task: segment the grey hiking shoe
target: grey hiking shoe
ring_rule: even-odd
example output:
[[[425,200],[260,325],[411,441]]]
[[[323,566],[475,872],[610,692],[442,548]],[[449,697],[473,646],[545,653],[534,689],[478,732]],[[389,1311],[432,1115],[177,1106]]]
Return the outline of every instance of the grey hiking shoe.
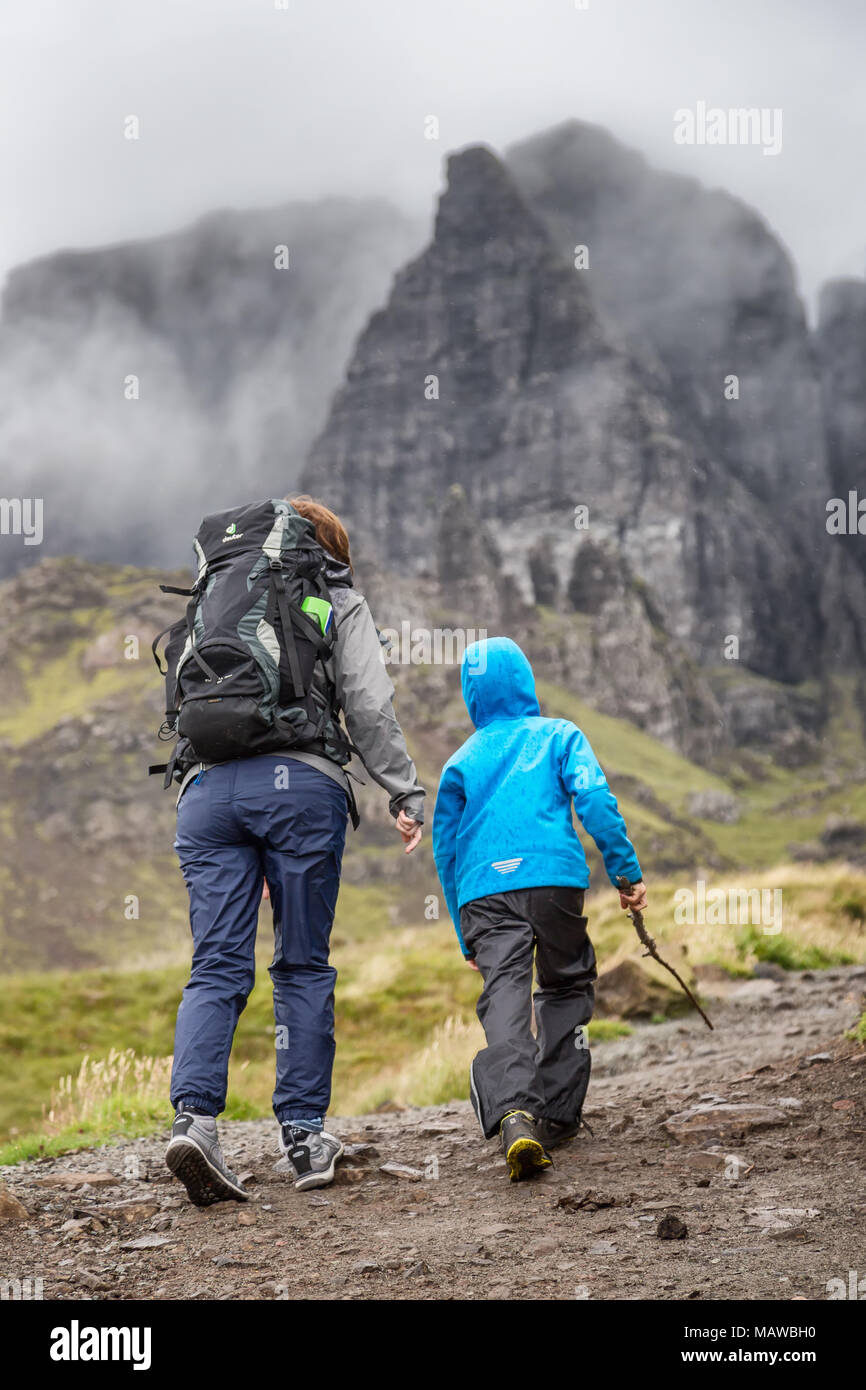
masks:
[[[294,1187],[299,1191],[325,1186],[333,1182],[336,1162],[343,1155],[344,1147],[340,1140],[325,1131],[318,1132],[310,1131],[284,1123],[280,1129],[280,1148],[288,1163],[290,1169],[295,1175]]]
[[[219,1201],[229,1200],[246,1201],[250,1197],[237,1177],[227,1166],[223,1157],[217,1133],[216,1120],[188,1109],[181,1103],[178,1107],[165,1157],[168,1168],[183,1183],[192,1202],[197,1206],[205,1207]]]
[[[537,1124],[538,1136],[544,1148],[548,1151],[566,1142],[578,1134],[581,1128],[586,1128],[590,1135],[593,1133],[589,1125],[579,1114],[575,1120],[570,1122],[561,1122],[554,1120],[542,1118]]]

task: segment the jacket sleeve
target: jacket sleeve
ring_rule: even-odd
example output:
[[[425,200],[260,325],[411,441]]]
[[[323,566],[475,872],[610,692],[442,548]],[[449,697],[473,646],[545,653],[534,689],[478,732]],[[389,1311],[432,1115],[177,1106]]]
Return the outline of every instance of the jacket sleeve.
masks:
[[[419,784],[415,765],[408,752],[404,737],[393,708],[394,687],[387,672],[377,631],[366,601],[359,594],[356,601],[337,614],[338,634],[334,652],[335,687],[350,738],[360,753],[365,767],[375,781],[389,794],[390,813],[396,818],[402,808],[413,820],[424,820],[424,788]]]
[[[432,834],[434,860],[461,950],[467,959],[471,958],[461,933],[456,876],[456,857],[457,835],[465,804],[462,781],[456,768],[446,765],[439,786],[434,811]]]
[[[560,770],[565,787],[572,797],[575,811],[581,823],[593,839],[602,855],[606,871],[614,887],[617,876],[626,876],[632,884],[642,880],[642,871],[615,798],[609,787],[604,773],[585,735],[574,725],[566,724],[564,728]]]

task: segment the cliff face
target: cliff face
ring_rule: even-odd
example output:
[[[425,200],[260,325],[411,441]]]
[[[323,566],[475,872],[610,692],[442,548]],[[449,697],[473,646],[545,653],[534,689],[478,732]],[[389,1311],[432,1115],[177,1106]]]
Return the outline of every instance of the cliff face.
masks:
[[[827,434],[829,467],[834,496],[847,500],[850,491],[857,491],[859,501],[866,497],[866,282],[851,279],[831,282],[822,291],[816,335],[816,348],[820,365]],[[866,537],[856,533],[834,536],[835,544],[866,574]]]
[[[703,581],[717,585],[721,567],[744,564],[756,646],[745,659],[754,669],[790,680],[814,675],[817,662],[858,667],[866,660],[866,593],[858,567],[866,565],[863,551],[826,534],[826,501],[852,477],[862,425],[860,395],[864,382],[863,298],[852,291],[828,292],[817,345],[811,338],[788,254],[756,212],[722,190],[707,190],[695,180],[655,170],[602,129],[574,121],[510,148],[506,159],[528,203],[545,224],[559,253],[570,258],[576,245],[588,247],[587,283],[602,314],[644,358],[662,363],[667,379],[665,396],[678,426],[708,463],[708,504],[717,507],[720,474],[739,480],[763,528],[763,544],[751,561],[745,550],[754,548],[747,531],[732,548],[718,552],[719,525],[702,528],[709,561]],[[739,398],[726,399],[724,384],[736,375]],[[781,622],[785,640],[777,644],[770,630]]]
[[[0,445],[5,495],[42,496],[45,503],[44,555],[74,551],[90,558],[177,564],[189,553],[190,535],[203,512],[253,496],[285,492],[295,481],[307,447],[320,425],[355,339],[371,310],[384,298],[392,273],[420,242],[422,232],[386,203],[333,200],[256,212],[214,214],[177,235],[104,249],[60,253],[14,270],[5,288],[0,323]],[[0,574],[34,556],[8,542],[0,555]],[[275,268],[275,247],[288,246],[288,269]],[[125,397],[125,380],[138,377],[138,399]]]
[[[826,500],[863,484],[866,290],[852,282],[827,289],[815,337],[809,335],[787,255],[760,218],[730,196],[655,170],[597,128],[571,123],[513,148],[504,160],[480,146],[453,156],[430,243],[407,264],[422,235],[385,204],[332,201],[251,214],[220,213],[173,237],[100,251],[63,253],[18,270],[7,285],[0,324],[0,454],[6,495],[45,498],[45,541],[36,552],[4,536],[0,574],[41,556],[67,553],[173,567],[185,558],[196,522],[206,510],[302,484],[346,515],[356,553],[383,579],[380,623],[499,628],[519,635],[548,676],[691,756],[705,760],[732,744],[815,737],[815,720],[780,686],[866,665],[866,563],[862,536],[827,536]],[[753,674],[772,678],[772,696],[754,694]],[[289,246],[289,270],[274,269],[274,248]],[[588,247],[588,268],[575,268],[574,248]],[[129,376],[138,379],[138,399],[123,397]],[[739,379],[738,399],[724,398],[730,376]]]
[[[712,225],[729,270],[703,285],[697,264],[680,285],[670,255],[658,285],[648,268],[642,300],[638,275],[616,287],[617,269],[646,230],[639,217],[664,200],[645,191],[639,208],[633,199],[614,234],[601,233],[606,208],[618,207],[630,179],[642,188],[654,178],[634,156],[610,161],[602,140],[588,166],[571,170],[581,215],[592,204],[593,175],[601,185],[590,237],[556,231],[571,193],[554,170],[563,152],[560,137],[539,143],[545,179],[529,177],[540,158],[530,143],[512,155],[520,180],[486,148],[472,148],[452,158],[431,245],[396,277],[387,305],[370,320],[309,460],[303,482],[347,515],[358,542],[392,566],[424,574],[451,485],[460,484],[478,524],[485,525],[500,549],[503,570],[524,597],[583,611],[581,548],[591,538],[623,572],[643,583],[654,624],[700,664],[720,663],[727,636],[739,638],[741,661],[751,670],[790,682],[816,673],[816,654],[828,651],[826,612],[851,576],[835,571],[829,590],[822,562],[842,563],[824,530],[827,476],[817,379],[808,336],[784,255],[766,230],[739,206],[689,185],[681,199],[696,206],[686,242],[697,224]],[[723,375],[739,367],[750,396],[746,419],[721,421],[743,403],[723,401]],[[577,241],[607,248],[609,272],[578,272],[569,258]],[[848,639],[836,645],[856,654],[866,610],[866,595],[850,601]],[[552,187],[559,202],[552,212],[545,199]],[[663,242],[674,211],[654,236]],[[676,322],[688,322],[686,337],[677,338]]]
[[[432,245],[397,276],[387,306],[369,321],[305,474],[306,482],[321,488],[358,523],[362,541],[386,560],[422,572],[430,565],[431,543],[449,485],[459,484],[483,519],[508,524],[506,561],[516,565],[530,543],[533,520],[558,517],[560,531],[572,530],[577,481],[572,460],[584,459],[582,483],[591,487],[602,464],[597,440],[610,414],[628,409],[633,392],[626,360],[606,341],[582,284],[563,270],[542,227],[530,214],[504,168],[488,150],[474,149],[449,161],[449,189],[441,201]],[[634,470],[622,469],[613,481],[624,503],[634,499]]]
[[[788,493],[824,484],[826,473],[820,396],[803,307],[795,288],[793,268],[783,248],[756,212],[722,190],[708,190],[695,180],[655,170],[602,129],[572,121],[509,149],[505,159],[530,207],[542,218],[560,255],[570,260],[575,244],[587,245],[590,262],[584,276],[600,309],[623,331],[632,347],[659,356],[668,373],[670,396],[679,420],[685,420],[701,436],[710,456],[766,500],[777,505]],[[724,381],[730,373],[740,377],[739,401],[725,400]]]

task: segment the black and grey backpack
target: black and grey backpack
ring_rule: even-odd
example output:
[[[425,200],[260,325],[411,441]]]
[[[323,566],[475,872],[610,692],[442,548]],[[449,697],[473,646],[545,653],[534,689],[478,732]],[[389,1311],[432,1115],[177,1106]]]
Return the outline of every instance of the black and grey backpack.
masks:
[[[189,597],[185,617],[160,633],[153,643],[153,656],[166,681],[166,716],[159,737],[179,739],[172,760],[149,770],[164,771],[166,788],[197,762],[218,762],[292,748],[320,753],[343,765],[351,759],[351,746],[340,722],[331,659],[336,638],[336,623],[324,574],[327,558],[316,538],[314,525],[281,499],[270,500],[205,516],[193,542],[199,570],[191,590],[161,585],[163,591]],[[166,633],[164,670],[157,649]],[[312,680],[318,665],[323,678]]]

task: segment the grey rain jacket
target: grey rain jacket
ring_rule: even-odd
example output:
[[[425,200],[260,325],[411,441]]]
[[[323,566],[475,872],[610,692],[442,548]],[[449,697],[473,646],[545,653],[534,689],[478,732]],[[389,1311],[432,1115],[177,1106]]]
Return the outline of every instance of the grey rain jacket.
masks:
[[[369,774],[389,795],[390,812],[395,818],[401,810],[417,821],[423,821],[425,789],[418,782],[417,772],[393,708],[394,688],[384,661],[384,651],[366,599],[352,586],[350,568],[329,557],[325,576],[334,609],[337,631],[333,662],[335,688],[349,737],[356,747]],[[315,759],[317,765],[329,761],[316,755],[303,754],[303,761]],[[321,670],[317,668],[313,681],[321,681]],[[338,768],[338,764],[330,763],[330,770]]]

